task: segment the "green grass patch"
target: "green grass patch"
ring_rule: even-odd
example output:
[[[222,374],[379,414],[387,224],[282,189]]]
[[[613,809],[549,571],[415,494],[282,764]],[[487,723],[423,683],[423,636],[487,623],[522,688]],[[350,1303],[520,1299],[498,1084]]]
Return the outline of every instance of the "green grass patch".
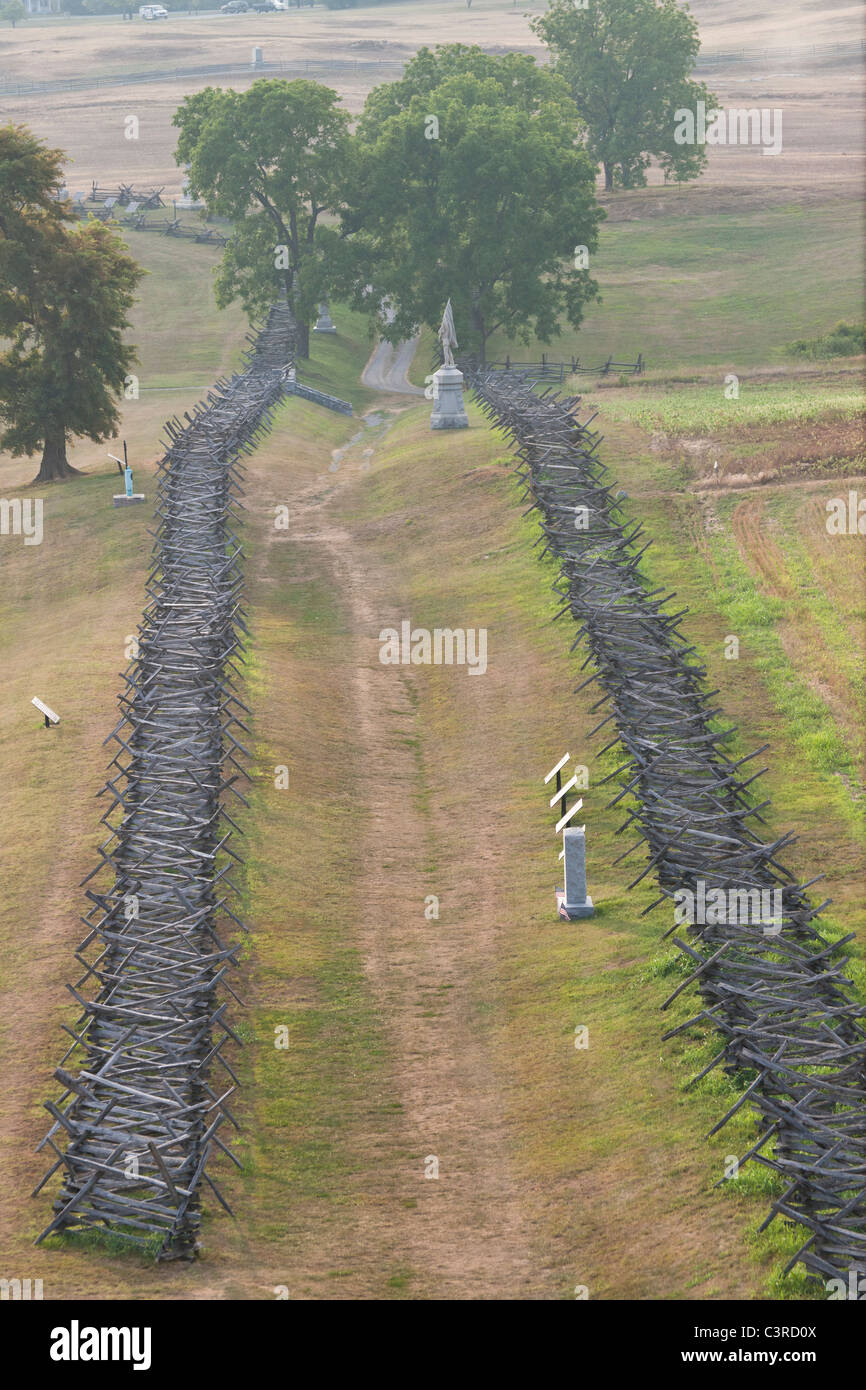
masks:
[[[822,334],[833,318],[843,318],[851,306],[851,266],[861,264],[863,212],[857,201],[841,201],[830,208],[790,205],[733,213],[656,216],[602,224],[598,252],[591,258],[590,271],[600,286],[602,300],[590,306],[579,330],[568,328],[549,345],[533,340],[519,350],[502,335],[495,335],[487,354],[493,360],[510,354],[538,361],[543,350],[556,359],[579,355],[584,362],[634,361],[640,351],[651,369],[729,364],[731,371],[784,360],[784,343],[805,335]],[[655,200],[655,190],[646,190],[648,200]]]
[[[844,420],[855,419],[863,410],[866,399],[862,386],[794,381],[739,381],[737,398],[726,398],[721,380],[717,386],[703,385],[680,389],[646,388],[628,397],[612,392],[604,397],[604,413],[612,419],[632,423],[647,432],[658,431],[680,435],[696,435],[739,430],[752,426],[799,424],[833,417]]]

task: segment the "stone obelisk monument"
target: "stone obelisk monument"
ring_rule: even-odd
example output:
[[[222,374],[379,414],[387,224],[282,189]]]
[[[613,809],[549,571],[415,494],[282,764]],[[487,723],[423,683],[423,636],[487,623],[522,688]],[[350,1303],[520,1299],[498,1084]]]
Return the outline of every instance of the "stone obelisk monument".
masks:
[[[430,421],[430,429],[457,429],[468,428],[468,420],[463,402],[463,374],[454,364],[453,349],[458,346],[455,330],[450,298],[447,302],[438,336],[442,345],[443,364],[433,375],[433,395],[434,403]]]
[[[324,334],[336,334],[337,330],[330,316],[328,302],[324,302],[319,305],[319,315],[316,323],[313,329],[314,332]]]

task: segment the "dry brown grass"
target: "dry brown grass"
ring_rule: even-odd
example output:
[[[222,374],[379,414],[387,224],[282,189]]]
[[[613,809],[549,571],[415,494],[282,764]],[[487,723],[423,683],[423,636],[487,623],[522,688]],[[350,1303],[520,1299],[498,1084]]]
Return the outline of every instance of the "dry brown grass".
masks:
[[[172,15],[163,25],[125,24],[118,18],[66,20],[0,30],[0,74],[28,81],[208,64],[248,62],[253,45],[262,46],[267,60],[342,59],[407,59],[419,46],[447,42],[477,43],[497,52],[516,47],[543,57],[543,49],[529,29],[529,19],[544,8],[535,4],[514,6],[505,0],[476,0],[470,11],[461,0],[433,0],[368,10],[330,12],[319,9],[269,16]],[[677,213],[686,197],[690,211],[735,211],[794,199],[800,203],[856,193],[863,176],[863,103],[857,55],[831,59],[779,60],[707,69],[705,77],[723,105],[780,105],[784,111],[784,150],[778,158],[764,157],[758,149],[711,149],[709,167],[698,185],[685,191],[661,187],[661,176],[652,173],[653,192],[624,193],[606,201],[615,219]],[[48,141],[62,143],[73,161],[70,184],[86,188],[93,177],[109,183],[121,178],[158,183],[178,193],[181,179],[172,158],[175,140],[170,118],[184,96],[211,80],[243,88],[254,76],[190,80],[55,95],[0,99],[0,115],[27,123]],[[703,0],[693,7],[701,24],[706,54],[749,48],[788,48],[859,39],[853,8],[838,6],[826,12],[805,0],[761,6],[759,15],[746,0]],[[341,93],[350,112],[359,112],[369,86],[388,78],[341,75],[321,79]],[[141,117],[140,140],[125,140],[123,120],[130,113]]]

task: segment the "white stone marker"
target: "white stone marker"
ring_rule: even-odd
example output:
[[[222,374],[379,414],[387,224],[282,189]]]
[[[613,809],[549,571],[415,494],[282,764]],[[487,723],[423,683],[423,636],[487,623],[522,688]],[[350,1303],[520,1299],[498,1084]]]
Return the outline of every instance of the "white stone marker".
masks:
[[[323,303],[319,305],[319,316],[313,330],[315,333],[336,334],[337,330],[329,314],[329,307],[327,303]]]
[[[594,916],[594,907],[591,897],[587,894],[586,869],[585,826],[577,828],[566,828],[563,832],[564,865],[565,881],[564,908],[569,920]]]

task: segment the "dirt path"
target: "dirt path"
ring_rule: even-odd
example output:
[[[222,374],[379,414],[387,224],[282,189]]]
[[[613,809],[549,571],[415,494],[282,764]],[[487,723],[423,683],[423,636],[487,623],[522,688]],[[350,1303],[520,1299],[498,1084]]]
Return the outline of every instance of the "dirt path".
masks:
[[[458,928],[424,920],[419,865],[425,858],[432,826],[416,808],[430,790],[409,743],[418,698],[406,669],[381,666],[376,639],[382,613],[394,610],[390,576],[375,572],[347,532],[326,529],[318,538],[326,546],[350,604],[354,647],[354,680],[358,735],[365,755],[369,824],[363,897],[369,907],[362,930],[367,969],[399,1060],[397,1068],[410,1143],[414,1149],[420,1211],[399,1237],[414,1267],[426,1271],[433,1288],[443,1297],[515,1297],[524,1292],[533,1272],[518,1190],[505,1160],[504,1123],[492,1063],[467,1009],[467,989],[489,963],[493,934],[483,903]],[[424,1161],[431,1156],[439,1160],[439,1180],[424,1177]]]
[[[358,929],[358,941],[394,1056],[394,1076],[405,1121],[405,1157],[388,1182],[393,1194],[411,1194],[406,1201],[388,1202],[389,1240],[401,1262],[414,1271],[413,1291],[436,1299],[556,1297],[557,1289],[532,1245],[532,1222],[511,1169],[499,1073],[472,1005],[473,993],[496,957],[497,911],[487,856],[479,845],[480,877],[474,884],[471,908],[457,924],[425,919],[423,865],[435,855],[437,798],[413,733],[420,696],[411,668],[381,665],[377,633],[396,614],[409,612],[402,574],[382,561],[379,546],[358,544],[358,537],[329,517],[338,488],[315,488],[300,499],[294,514],[303,517],[303,530],[293,538],[326,556],[335,589],[343,595],[351,627],[345,666],[352,684],[356,742],[363,768],[364,810],[363,880],[359,895],[366,908]]]
[[[747,1291],[755,1276],[744,1272],[737,1212],[699,1196],[703,1150],[678,1148],[674,1175],[665,1120],[679,1105],[672,1079],[652,1063],[658,1035],[654,1018],[641,1023],[647,1033],[601,1047],[581,1069],[549,1061],[567,1011],[550,976],[542,1009],[514,1020],[539,985],[527,979],[514,984],[515,958],[559,937],[556,926],[536,943],[524,909],[509,895],[514,859],[534,850],[522,842],[512,801],[524,756],[518,744],[540,737],[534,723],[518,732],[504,718],[509,707],[527,711],[539,672],[536,644],[513,628],[507,660],[494,664],[481,681],[457,675],[444,690],[424,667],[382,665],[379,632],[413,616],[413,564],[395,540],[406,521],[401,491],[380,514],[358,516],[357,487],[381,423],[333,454],[337,466],[320,475],[292,501],[294,562],[299,572],[320,564],[341,607],[340,681],[349,694],[360,843],[353,899],[362,905],[349,927],[388,1046],[384,1089],[401,1118],[374,1154],[377,1133],[360,1114],[352,1151],[375,1165],[353,1210],[359,1223],[353,1238],[374,1262],[405,1272],[409,1297],[427,1299],[560,1299],[580,1283],[602,1297],[721,1296]],[[603,994],[608,973],[620,969],[618,936],[602,919],[582,931],[579,956],[569,932],[561,933],[580,1003],[605,1030],[617,1008]],[[354,1267],[345,1254],[346,1231],[318,1231],[314,1246],[339,1267]],[[612,1147],[606,1159],[584,1149],[564,1161],[558,1149],[586,1132]],[[425,899],[440,894],[440,918],[425,918]],[[635,1090],[648,1094],[646,1115],[635,1114]],[[440,602],[459,603],[459,589],[445,588]]]

